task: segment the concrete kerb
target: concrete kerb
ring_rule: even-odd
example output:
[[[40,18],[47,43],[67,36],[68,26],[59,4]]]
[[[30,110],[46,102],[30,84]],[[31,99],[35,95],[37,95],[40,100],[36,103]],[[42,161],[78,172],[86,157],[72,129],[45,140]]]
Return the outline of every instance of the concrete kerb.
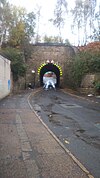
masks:
[[[94,178],[94,176],[90,174],[90,173],[78,159],[68,150],[56,136],[49,128],[43,121],[41,118],[33,108],[30,102],[31,101],[29,101],[31,96],[36,94],[37,93],[41,91],[41,89],[40,89],[36,91],[34,91],[31,93],[29,95],[27,99],[27,101],[29,105],[29,106],[32,111],[37,117],[43,125],[51,135],[58,143],[63,149],[72,159],[81,169],[82,171],[86,173],[86,175],[90,178]]]

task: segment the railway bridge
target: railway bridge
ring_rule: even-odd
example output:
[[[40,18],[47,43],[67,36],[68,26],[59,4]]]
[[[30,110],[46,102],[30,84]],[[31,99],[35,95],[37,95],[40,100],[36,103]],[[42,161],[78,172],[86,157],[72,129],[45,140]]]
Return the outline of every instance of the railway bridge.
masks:
[[[38,43],[33,45],[33,52],[31,58],[28,62],[28,67],[27,71],[26,78],[27,83],[32,82],[37,86],[42,86],[43,84],[43,78],[44,74],[50,71],[54,73],[56,75],[56,79],[57,81],[56,86],[58,87],[63,83],[63,79],[64,69],[65,62],[69,62],[78,50],[76,49],[78,48],[69,45],[63,44],[45,43]]]

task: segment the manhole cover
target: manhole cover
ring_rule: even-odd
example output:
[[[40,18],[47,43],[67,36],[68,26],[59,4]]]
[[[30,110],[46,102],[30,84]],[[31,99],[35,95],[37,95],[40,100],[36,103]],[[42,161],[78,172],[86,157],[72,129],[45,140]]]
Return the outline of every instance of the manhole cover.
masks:
[[[67,108],[82,108],[82,106],[75,104],[60,104],[62,107]]]
[[[95,126],[100,129],[100,123],[96,123]]]

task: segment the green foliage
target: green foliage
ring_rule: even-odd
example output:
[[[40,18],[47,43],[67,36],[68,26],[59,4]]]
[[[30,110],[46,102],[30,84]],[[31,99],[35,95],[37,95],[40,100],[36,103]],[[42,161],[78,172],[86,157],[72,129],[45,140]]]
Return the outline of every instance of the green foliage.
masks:
[[[35,21],[35,16],[34,12],[29,13],[27,14],[25,10],[26,9],[21,8],[17,8],[13,7],[12,10],[12,27],[9,34],[9,43],[12,47],[21,46],[25,38],[26,39],[27,38],[29,42],[34,35]]]
[[[73,80],[75,81],[75,87],[79,87],[81,83],[82,78],[84,75],[84,74],[88,72],[88,69],[86,65],[85,61],[81,61],[78,59],[77,58],[73,64],[72,73]]]
[[[34,37],[34,32],[35,34],[34,30],[36,23],[35,25],[35,20],[36,18],[34,12],[32,12],[28,13],[25,17],[25,33],[26,33],[28,37],[30,37],[31,40],[31,37]]]
[[[94,83],[95,89],[100,91],[100,82],[98,81],[97,81]]]
[[[21,45],[23,38],[29,37],[28,38],[30,42],[32,40],[30,39],[34,36],[35,20],[35,16],[34,12],[27,13],[25,9],[23,8],[14,6],[9,3],[5,0],[5,1],[4,5],[0,6],[0,45],[1,47],[4,42],[9,43],[12,47],[16,47],[17,45]]]
[[[14,6],[7,2],[7,0],[1,0],[0,13],[0,39],[1,55],[2,55],[10,60],[11,60],[11,69],[13,76],[13,80],[16,81],[18,80],[20,76],[24,76],[25,77],[27,66],[26,68],[26,64],[27,60],[31,57],[32,50],[32,46],[30,43],[31,40],[34,35],[35,21],[35,16],[34,12],[27,13],[25,9],[23,8]]]
[[[21,45],[24,38],[25,38],[25,34],[24,27],[25,26],[23,22],[19,22],[14,28],[12,28],[9,39],[9,42],[10,46],[14,47],[19,46]]]
[[[62,42],[63,44],[63,39],[61,37],[57,36],[49,36],[49,38],[46,34],[44,37],[44,42],[51,43],[57,43]]]
[[[65,39],[65,43],[66,45],[70,45],[71,47],[71,44],[69,40],[67,39]]]
[[[31,55],[33,51],[32,45],[29,43],[29,39],[27,37],[25,38],[24,38],[20,47],[21,49],[21,51],[23,51],[25,62],[27,62],[30,57],[31,59]]]
[[[26,71],[26,66],[23,59],[23,54],[18,50],[14,48],[7,48],[1,51],[1,53],[2,55],[10,60],[11,60],[11,70],[13,74],[13,77],[14,81],[17,81],[20,76],[24,76]]]
[[[94,81],[94,88],[96,93],[100,94],[100,81]]]
[[[95,73],[100,72],[100,52],[93,53],[91,52],[82,52],[78,53],[73,59],[72,61],[68,66],[66,63],[65,74],[65,83],[66,81],[67,80],[72,82],[69,82],[69,85],[67,81],[67,84],[70,86],[76,87],[74,88],[80,87],[80,85],[82,81],[83,76],[86,74],[91,73]]]

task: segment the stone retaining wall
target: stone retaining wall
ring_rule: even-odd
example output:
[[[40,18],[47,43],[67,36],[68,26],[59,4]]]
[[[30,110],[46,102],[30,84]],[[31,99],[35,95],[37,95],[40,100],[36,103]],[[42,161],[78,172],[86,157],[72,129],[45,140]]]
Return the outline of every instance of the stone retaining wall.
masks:
[[[92,93],[92,94],[96,93],[95,84],[95,82],[100,82],[100,73],[96,73],[94,74],[86,74],[83,79],[81,84],[80,91],[82,93],[87,93],[85,94]]]

